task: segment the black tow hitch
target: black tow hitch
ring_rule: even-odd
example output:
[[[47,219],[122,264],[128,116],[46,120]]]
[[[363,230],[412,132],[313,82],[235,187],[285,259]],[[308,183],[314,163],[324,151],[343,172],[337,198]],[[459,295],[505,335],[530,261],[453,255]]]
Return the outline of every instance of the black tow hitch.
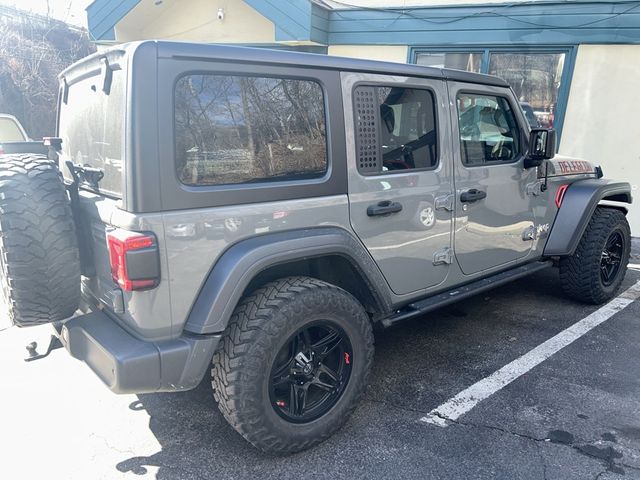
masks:
[[[26,362],[28,362],[41,359],[47,357],[53,350],[58,349],[64,347],[56,335],[51,335],[48,346],[46,350],[42,355],[37,352],[37,342],[33,342],[29,343],[26,347],[28,353],[28,357],[23,360]]]

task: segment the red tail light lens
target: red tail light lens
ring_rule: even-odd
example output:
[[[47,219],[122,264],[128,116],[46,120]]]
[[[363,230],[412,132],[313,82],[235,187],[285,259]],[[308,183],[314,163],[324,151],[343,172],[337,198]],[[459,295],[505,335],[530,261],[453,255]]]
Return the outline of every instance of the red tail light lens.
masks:
[[[157,243],[153,235],[146,234],[118,229],[107,232],[107,241],[109,252],[112,278],[116,284],[126,291],[144,290],[156,287],[159,282],[159,267]]]
[[[555,204],[557,208],[560,208],[561,204],[562,204],[566,191],[569,186],[568,184],[564,184],[566,185],[561,185],[556,192],[555,199]]]

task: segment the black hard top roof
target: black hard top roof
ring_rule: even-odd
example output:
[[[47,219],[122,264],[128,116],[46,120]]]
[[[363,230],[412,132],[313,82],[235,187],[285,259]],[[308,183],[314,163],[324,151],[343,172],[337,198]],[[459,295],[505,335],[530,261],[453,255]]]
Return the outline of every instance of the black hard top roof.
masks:
[[[290,65],[297,68],[309,67],[345,71],[354,71],[385,74],[443,79],[503,87],[510,86],[503,79],[494,76],[451,69],[420,66],[419,65],[367,60],[310,53],[296,52],[284,50],[197,43],[157,41],[158,53],[159,57],[167,57],[217,59],[232,62],[251,62],[282,65]]]
[[[299,68],[307,67],[334,70],[441,79],[502,87],[510,87],[505,81],[498,77],[459,70],[421,66],[410,64],[377,61],[274,49],[223,45],[214,44],[151,40],[116,45],[109,49],[99,51],[77,62],[61,72],[60,77],[73,76],[92,66],[96,67],[96,59],[133,53],[138,50],[147,52],[155,50],[158,57],[213,60],[219,60],[231,63],[258,63]],[[153,45],[156,49],[150,49]]]

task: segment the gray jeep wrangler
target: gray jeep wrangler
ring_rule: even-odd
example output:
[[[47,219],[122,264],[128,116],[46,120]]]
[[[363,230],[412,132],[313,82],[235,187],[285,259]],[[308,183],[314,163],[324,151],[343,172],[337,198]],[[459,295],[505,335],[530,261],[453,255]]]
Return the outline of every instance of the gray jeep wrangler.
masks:
[[[194,389],[210,371],[215,399],[228,422],[256,448],[282,454],[302,450],[325,440],[345,422],[364,393],[374,357],[373,332],[544,268],[557,266],[565,293],[580,301],[596,304],[612,299],[624,278],[631,248],[625,205],[631,202],[630,184],[602,179],[602,170],[587,161],[555,157],[555,132],[530,128],[511,88],[500,78],[458,71],[261,49],[149,41],[118,46],[86,58],[60,73],[57,137],[47,140],[58,160],[32,154],[0,156],[0,237],[2,290],[12,322],[20,327],[52,322],[56,336],[72,356],[83,361],[117,394]]]

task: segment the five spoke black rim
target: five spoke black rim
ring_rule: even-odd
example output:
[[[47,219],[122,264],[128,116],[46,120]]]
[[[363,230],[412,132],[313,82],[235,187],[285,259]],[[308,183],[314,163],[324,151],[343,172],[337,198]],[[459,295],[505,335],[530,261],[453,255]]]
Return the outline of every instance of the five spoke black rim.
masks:
[[[622,234],[616,231],[611,234],[607,240],[601,256],[600,269],[600,277],[603,285],[608,286],[614,282],[620,269],[624,248],[624,238]]]
[[[328,412],[338,401],[345,389],[350,377],[352,362],[352,349],[348,337],[338,325],[328,321],[318,321],[307,325],[292,335],[280,350],[271,369],[269,386],[270,400],[275,411],[286,420],[295,423],[305,423],[313,421]]]

